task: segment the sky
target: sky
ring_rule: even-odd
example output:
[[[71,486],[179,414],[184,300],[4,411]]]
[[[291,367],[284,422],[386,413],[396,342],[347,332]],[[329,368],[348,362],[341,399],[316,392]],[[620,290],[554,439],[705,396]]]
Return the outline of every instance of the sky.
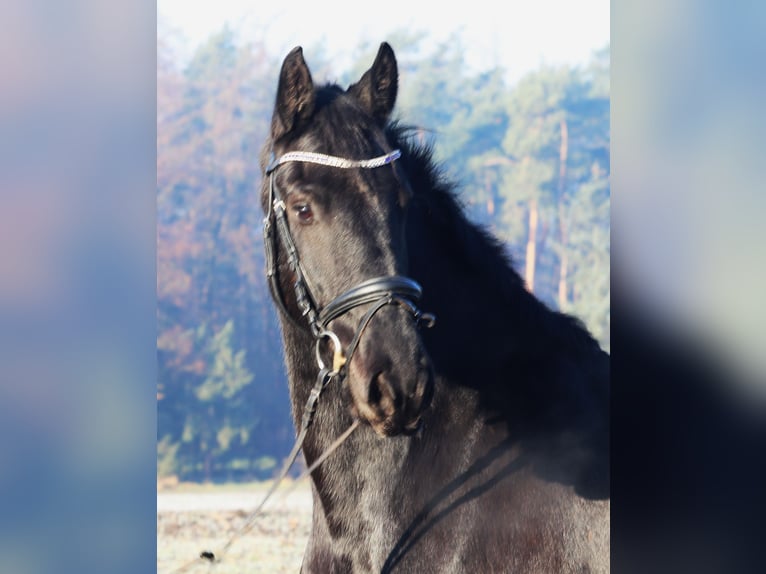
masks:
[[[485,70],[499,65],[505,68],[511,81],[544,64],[585,64],[594,51],[608,45],[610,30],[610,0],[535,0],[529,1],[467,0],[463,2],[417,2],[413,0],[382,0],[367,2],[347,0],[294,1],[217,0],[213,2],[190,2],[186,0],[157,0],[159,25],[170,28],[177,38],[176,49],[181,61],[187,60],[195,47],[228,23],[243,41],[261,39],[276,53],[286,53],[295,46],[311,47],[323,41],[340,74],[353,60],[353,50],[364,40],[377,44],[385,40],[392,31],[403,29],[426,32],[429,39],[435,43],[459,33],[466,48],[465,60],[472,69]],[[310,52],[305,56],[310,63]]]

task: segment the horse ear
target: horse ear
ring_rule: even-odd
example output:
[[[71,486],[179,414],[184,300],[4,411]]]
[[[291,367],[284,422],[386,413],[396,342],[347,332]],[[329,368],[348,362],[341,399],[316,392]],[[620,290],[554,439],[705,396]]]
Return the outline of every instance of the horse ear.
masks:
[[[372,66],[361,78],[358,82],[349,88],[349,92],[356,97],[367,111],[382,125],[387,121],[395,103],[398,87],[398,71],[396,59],[392,47],[384,41],[380,47],[377,55]]]
[[[315,98],[314,87],[310,72],[304,59],[301,47],[295,47],[286,57],[282,65],[277,92],[275,109],[272,120],[272,139],[276,140],[295,129],[310,117],[313,112]]]

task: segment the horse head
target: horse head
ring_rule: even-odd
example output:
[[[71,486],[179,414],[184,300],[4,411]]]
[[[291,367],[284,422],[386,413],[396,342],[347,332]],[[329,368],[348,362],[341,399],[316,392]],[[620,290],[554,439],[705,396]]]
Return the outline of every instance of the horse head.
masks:
[[[283,60],[269,138],[264,149],[262,203],[266,213],[267,243],[272,290],[288,324],[311,332],[320,345],[340,346],[347,364],[332,367],[342,369],[350,392],[352,413],[384,436],[415,432],[433,393],[433,371],[416,327],[423,317],[416,305],[421,288],[407,276],[407,253],[404,230],[405,214],[412,190],[384,133],[396,100],[398,81],[397,63],[390,45],[383,43],[371,68],[346,90],[334,85],[316,87],[300,48],[296,48]]]

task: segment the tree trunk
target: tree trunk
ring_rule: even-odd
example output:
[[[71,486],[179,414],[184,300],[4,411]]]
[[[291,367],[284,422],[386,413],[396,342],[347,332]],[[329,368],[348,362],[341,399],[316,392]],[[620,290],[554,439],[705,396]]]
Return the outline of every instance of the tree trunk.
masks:
[[[568,154],[568,130],[566,119],[563,117],[560,123],[561,133],[561,139],[559,161],[558,198],[558,214],[561,250],[560,255],[559,281],[558,288],[558,301],[559,309],[564,311],[568,305],[567,290],[568,257],[567,252],[567,228],[565,218],[565,200],[566,166]]]
[[[529,231],[526,249],[525,268],[525,278],[527,290],[533,293],[534,289],[534,280],[535,272],[537,232],[538,220],[538,208],[537,199],[531,199],[529,206]]]

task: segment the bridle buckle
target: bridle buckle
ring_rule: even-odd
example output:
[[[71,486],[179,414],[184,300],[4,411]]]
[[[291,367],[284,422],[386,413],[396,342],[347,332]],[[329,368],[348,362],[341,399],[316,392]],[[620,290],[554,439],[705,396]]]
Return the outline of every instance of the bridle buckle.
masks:
[[[315,354],[318,366],[320,371],[326,368],[321,356],[321,344],[324,338],[329,338],[333,345],[332,373],[337,374],[346,363],[346,357],[343,351],[342,345],[337,335],[333,332],[329,330],[323,330],[317,335],[315,347]]]

